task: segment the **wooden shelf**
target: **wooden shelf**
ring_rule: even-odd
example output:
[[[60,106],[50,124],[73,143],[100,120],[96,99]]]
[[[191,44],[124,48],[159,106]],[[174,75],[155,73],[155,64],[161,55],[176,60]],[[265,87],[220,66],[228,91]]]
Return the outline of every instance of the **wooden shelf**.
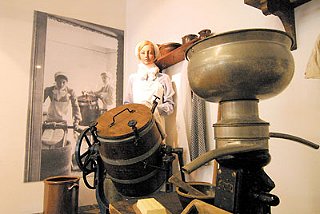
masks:
[[[184,60],[185,58],[185,52],[188,47],[200,39],[195,39],[191,41],[182,45],[179,47],[159,58],[155,63],[160,69],[161,70],[165,69],[175,64]]]

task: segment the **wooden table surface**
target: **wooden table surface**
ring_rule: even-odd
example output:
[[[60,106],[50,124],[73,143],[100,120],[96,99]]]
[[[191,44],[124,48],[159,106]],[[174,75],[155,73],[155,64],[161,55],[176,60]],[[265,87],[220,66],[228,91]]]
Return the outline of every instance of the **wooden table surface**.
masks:
[[[134,204],[140,199],[147,198],[154,198],[160,203],[170,212],[167,213],[178,214],[176,213],[180,213],[184,210],[183,209],[178,198],[178,196],[176,192],[167,193],[163,192],[159,192],[140,198],[132,198],[125,200],[114,202],[109,205],[110,210],[110,214],[136,214],[139,212],[136,212],[136,208],[134,208]]]

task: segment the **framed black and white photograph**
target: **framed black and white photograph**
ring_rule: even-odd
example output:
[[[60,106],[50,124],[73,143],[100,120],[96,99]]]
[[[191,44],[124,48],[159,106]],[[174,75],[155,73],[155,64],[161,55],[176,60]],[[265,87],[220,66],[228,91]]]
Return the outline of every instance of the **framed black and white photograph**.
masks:
[[[32,47],[30,83],[29,104],[27,128],[25,168],[25,182],[39,181],[51,176],[68,175],[80,173],[74,158],[75,147],[81,131],[87,128],[102,114],[106,111],[122,104],[124,31],[74,19],[35,11],[34,16],[33,42]]]

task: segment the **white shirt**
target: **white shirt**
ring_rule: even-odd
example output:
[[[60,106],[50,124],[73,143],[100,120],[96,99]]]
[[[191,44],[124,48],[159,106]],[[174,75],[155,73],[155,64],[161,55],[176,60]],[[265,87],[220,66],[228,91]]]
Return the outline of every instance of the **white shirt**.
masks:
[[[168,75],[163,73],[159,73],[159,68],[155,64],[150,68],[145,65],[141,63],[138,66],[137,72],[130,75],[129,78],[126,93],[124,100],[124,104],[131,103],[138,103],[145,104],[147,103],[152,104],[153,100],[155,99],[154,95],[161,98],[158,102],[157,108],[161,116],[162,115],[169,115],[173,112],[174,108],[174,104],[173,99],[174,91],[172,85],[171,79]]]

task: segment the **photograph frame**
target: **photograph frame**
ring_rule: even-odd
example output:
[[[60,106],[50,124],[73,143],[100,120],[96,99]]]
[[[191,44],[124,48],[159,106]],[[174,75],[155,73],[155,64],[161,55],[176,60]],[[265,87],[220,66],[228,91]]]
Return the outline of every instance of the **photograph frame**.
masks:
[[[117,106],[122,105],[123,99],[123,66],[124,44],[124,32],[125,31],[113,28],[82,21],[76,19],[59,16],[38,11],[34,11],[34,16],[33,35],[30,74],[29,100],[27,126],[25,160],[24,182],[40,181],[41,157],[41,141],[43,117],[43,98],[45,72],[46,50],[46,40],[48,19],[53,19],[57,21],[96,33],[112,37],[117,41],[117,47],[115,85],[115,105]]]

